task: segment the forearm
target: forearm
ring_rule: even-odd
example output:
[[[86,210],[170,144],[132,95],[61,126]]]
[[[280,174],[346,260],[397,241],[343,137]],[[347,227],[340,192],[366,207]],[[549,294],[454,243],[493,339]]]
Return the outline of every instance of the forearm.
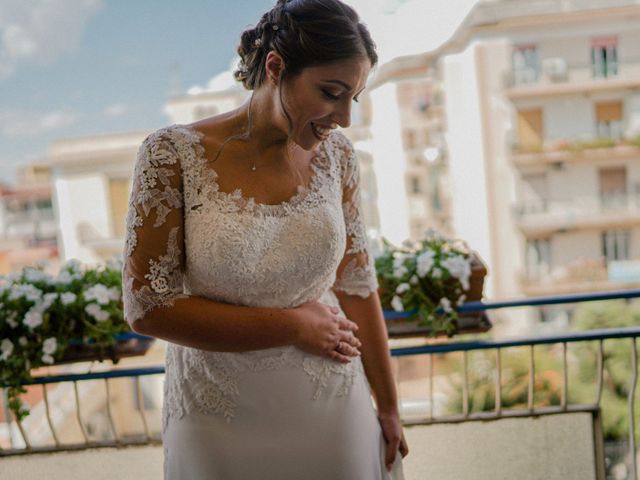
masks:
[[[334,291],[347,318],[357,323],[359,328],[357,335],[362,343],[361,349],[361,356],[366,375],[372,389],[378,412],[383,413],[398,410],[396,389],[391,367],[391,361],[388,343],[388,335],[378,295],[374,293],[364,299],[358,296],[350,295],[340,291]]]
[[[137,332],[189,347],[211,351],[237,352],[264,349],[294,344],[297,338],[296,322],[291,309],[248,307],[217,302],[196,296],[176,299],[172,307],[159,307],[152,310],[135,326]]]

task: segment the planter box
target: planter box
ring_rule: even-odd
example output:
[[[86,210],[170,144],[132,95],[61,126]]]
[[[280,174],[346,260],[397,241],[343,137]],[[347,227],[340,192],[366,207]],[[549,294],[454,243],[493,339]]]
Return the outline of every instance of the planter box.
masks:
[[[430,336],[430,328],[418,325],[418,321],[399,318],[386,318],[385,321],[387,328],[389,338],[403,338],[420,336],[421,337]],[[488,331],[492,328],[492,324],[485,312],[460,314],[456,324],[456,329],[450,336],[459,334],[476,333],[483,333]]]
[[[469,289],[464,292],[467,302],[477,301],[481,301],[483,296],[484,281],[487,274],[487,267],[476,252],[473,252],[471,258],[471,275],[469,279]],[[430,336],[430,328],[418,325],[418,320],[409,320],[405,318],[385,318],[388,332],[389,338],[401,338],[417,336]],[[477,312],[461,313],[455,325],[456,329],[450,336],[458,334],[473,333],[483,333],[491,329],[492,324],[485,311]]]
[[[156,339],[132,333],[124,333],[116,336],[116,344],[112,346],[104,348],[90,343],[77,342],[70,344],[60,360],[54,362],[57,364],[62,364],[89,361],[99,361],[110,360],[116,365],[121,358],[145,355]]]

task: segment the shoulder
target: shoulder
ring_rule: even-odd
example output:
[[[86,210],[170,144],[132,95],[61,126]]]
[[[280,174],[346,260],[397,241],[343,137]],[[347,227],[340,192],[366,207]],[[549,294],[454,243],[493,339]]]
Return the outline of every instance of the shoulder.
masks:
[[[160,164],[168,165],[179,164],[186,152],[193,149],[193,147],[198,141],[198,133],[194,130],[184,125],[177,124],[173,124],[158,129],[148,134],[141,143],[138,150],[138,157],[140,162],[149,163],[156,166]]]

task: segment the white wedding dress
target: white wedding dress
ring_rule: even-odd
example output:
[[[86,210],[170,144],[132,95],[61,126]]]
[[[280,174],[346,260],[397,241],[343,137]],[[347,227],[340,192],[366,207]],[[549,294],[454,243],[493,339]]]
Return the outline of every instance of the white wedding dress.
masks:
[[[171,125],[149,135],[139,149],[129,207],[123,271],[125,317],[130,323],[157,306],[169,306],[178,297],[198,296],[217,301],[248,306],[290,308],[315,299],[339,307],[333,289],[364,297],[376,291],[377,281],[360,214],[358,186],[358,164],[351,144],[343,135],[335,132],[320,145],[312,161],[313,180],[288,201],[275,205],[260,204],[236,190],[231,193],[219,191],[216,172],[204,156],[200,133],[186,125]],[[397,453],[391,474],[384,467],[385,444],[360,357],[346,364],[304,352],[292,346],[237,353],[206,351],[169,343],[167,348],[163,412],[164,480],[354,480],[403,479],[401,454]]]

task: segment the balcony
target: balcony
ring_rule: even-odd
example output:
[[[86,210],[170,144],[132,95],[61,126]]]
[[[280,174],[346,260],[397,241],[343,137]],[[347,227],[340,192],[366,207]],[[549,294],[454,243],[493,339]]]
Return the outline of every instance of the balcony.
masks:
[[[616,140],[608,138],[599,138],[589,141],[572,141],[564,140],[537,145],[523,146],[515,143],[512,147],[511,159],[515,166],[524,167],[545,164],[551,166],[584,162],[636,159],[640,161],[640,137],[635,138]]]
[[[612,291],[622,288],[640,288],[640,262],[636,260],[614,261],[607,263],[602,259],[580,258],[571,263],[560,267],[550,268],[545,265],[531,267],[528,272],[520,272],[520,285],[524,294],[530,296],[534,296],[596,291]]]
[[[616,91],[637,89],[640,85],[640,61],[636,60],[617,64],[618,74],[600,75],[594,77],[591,65],[584,63],[567,63],[563,58],[549,58],[543,60],[542,70],[528,70],[508,72],[505,76],[503,81],[505,95],[513,101],[536,98],[543,98],[566,95],[612,92]]]
[[[515,339],[460,341],[408,339],[394,341],[391,351],[403,421],[411,453],[405,460],[406,479],[481,480],[492,478],[602,480],[606,478],[635,479],[637,463],[635,403],[638,326],[615,328]],[[152,386],[162,384],[163,365],[100,369],[73,364],[69,372],[38,376],[30,389],[41,392],[42,401],[32,407],[32,414],[24,421],[0,424],[0,452],[4,478],[26,480],[45,477],[49,480],[126,478],[155,479],[162,477],[162,453],[158,399],[162,393]],[[462,306],[460,310],[473,311],[563,303],[583,303],[599,300],[640,298],[640,289],[614,293],[518,300],[482,304],[476,301]],[[611,425],[625,425],[612,439]],[[617,400],[612,404],[612,384],[615,380]]]
[[[640,220],[640,193],[634,194],[621,194],[613,196],[600,196],[586,195],[564,200],[540,200],[536,202],[522,202],[513,208],[516,224],[522,233],[528,237],[537,236],[546,236],[556,233],[579,230],[610,229],[630,227],[636,226]]]

